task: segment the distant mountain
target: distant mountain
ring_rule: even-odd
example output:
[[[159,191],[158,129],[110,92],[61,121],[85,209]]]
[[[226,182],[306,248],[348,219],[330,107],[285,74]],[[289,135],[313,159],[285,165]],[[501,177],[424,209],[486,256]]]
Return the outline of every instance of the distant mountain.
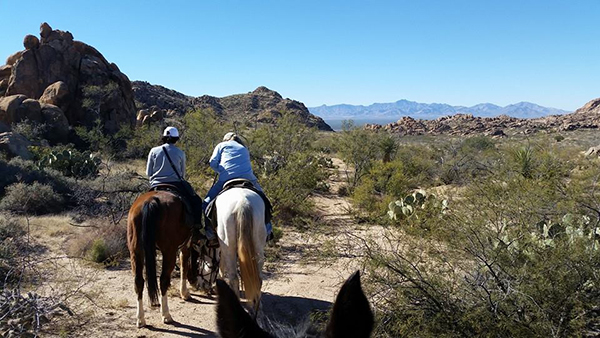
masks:
[[[502,115],[507,115],[512,117],[527,118],[535,118],[550,115],[558,115],[568,113],[568,112],[560,109],[544,107],[530,102],[521,102],[503,107],[488,103],[477,104],[471,107],[459,106],[454,106],[446,104],[434,103],[429,104],[425,103],[421,103],[405,100],[401,100],[391,103],[375,103],[368,106],[342,104],[329,106],[324,105],[317,107],[309,107],[310,112],[318,116],[328,119],[359,118],[375,118],[408,116],[420,119],[434,119],[442,116],[458,114],[470,114],[481,117],[490,117]]]

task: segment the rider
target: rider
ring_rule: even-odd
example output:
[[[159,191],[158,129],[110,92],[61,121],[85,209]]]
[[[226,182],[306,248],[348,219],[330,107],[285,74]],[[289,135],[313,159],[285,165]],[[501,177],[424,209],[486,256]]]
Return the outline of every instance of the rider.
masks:
[[[256,177],[253,172],[251,165],[249,152],[240,138],[233,132],[229,132],[223,137],[223,141],[216,146],[209,161],[210,167],[219,174],[218,180],[210,189],[204,201],[206,205],[217,196],[226,182],[232,179],[242,178],[250,181],[258,191],[264,192],[262,188],[259,184]],[[271,239],[272,227],[270,222],[266,224],[268,238]]]
[[[192,210],[188,211],[194,214],[194,220],[195,224],[201,224],[202,216],[201,212],[202,208],[202,200],[193,190],[189,184],[184,179],[185,175],[186,159],[185,153],[175,145],[179,138],[179,131],[174,127],[170,126],[165,128],[162,139],[164,144],[151,149],[148,158],[146,172],[149,178],[151,188],[155,188],[160,185],[171,185],[176,187],[180,194],[189,201]],[[210,245],[215,245],[218,241],[211,227],[205,227],[205,233]]]

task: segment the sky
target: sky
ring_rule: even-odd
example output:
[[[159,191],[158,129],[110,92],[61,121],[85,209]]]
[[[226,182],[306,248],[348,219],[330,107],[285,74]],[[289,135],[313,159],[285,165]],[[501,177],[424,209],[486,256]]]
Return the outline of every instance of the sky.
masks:
[[[160,1],[149,0],[63,1],[0,0],[0,60],[23,48],[22,41],[26,34],[39,35],[39,24],[46,21],[55,29],[70,31],[76,39],[92,45],[131,79],[149,81],[194,96],[204,95],[223,96],[251,91],[260,86],[265,86],[309,106],[340,104],[370,104],[376,102],[392,102],[402,99],[421,102],[469,106],[486,102],[502,105],[525,101],[567,110],[574,110],[600,95],[600,0],[490,1],[484,0],[354,1],[230,0]]]

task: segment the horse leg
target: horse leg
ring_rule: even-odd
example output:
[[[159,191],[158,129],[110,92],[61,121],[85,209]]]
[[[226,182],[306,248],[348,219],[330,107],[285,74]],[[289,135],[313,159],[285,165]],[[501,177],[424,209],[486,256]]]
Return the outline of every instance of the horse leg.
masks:
[[[238,244],[234,242],[232,245],[225,246],[221,245],[220,273],[222,278],[227,282],[229,286],[234,292],[239,299],[240,293],[238,273],[237,268],[237,252],[235,248]]]
[[[181,250],[180,255],[181,274],[180,279],[181,279],[180,288],[180,295],[182,299],[187,300],[191,299],[190,293],[187,287],[188,270],[190,262],[190,250],[184,246]]]
[[[167,292],[170,284],[171,275],[174,269],[176,262],[176,249],[172,251],[170,250],[164,250],[167,252],[163,252],[163,263],[162,270],[160,278],[161,302],[161,313],[163,320],[163,322],[168,324],[174,322],[169,312],[167,296]]]
[[[142,252],[137,252],[133,251],[130,256],[131,256],[131,263],[133,272],[135,276],[134,278],[135,284],[135,289],[137,297],[137,327],[140,328],[146,326],[143,304],[143,299],[144,281],[143,272],[144,264],[143,257],[144,257]]]

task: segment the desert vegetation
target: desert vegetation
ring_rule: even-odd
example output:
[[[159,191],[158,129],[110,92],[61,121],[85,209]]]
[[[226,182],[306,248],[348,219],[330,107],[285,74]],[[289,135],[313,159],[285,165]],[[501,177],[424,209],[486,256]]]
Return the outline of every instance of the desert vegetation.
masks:
[[[319,225],[313,194],[336,194],[350,202],[352,222],[363,227],[359,232],[339,227],[350,239],[352,254],[365,273],[363,282],[376,315],[375,337],[420,336],[560,337],[591,336],[598,333],[600,247],[600,198],[598,194],[599,160],[585,157],[580,152],[596,140],[590,133],[548,134],[502,138],[475,136],[466,138],[401,136],[354,127],[349,121],[340,133],[324,133],[307,126],[284,110],[276,123],[257,126],[222,123],[212,110],[198,110],[135,128],[123,126],[118,133],[106,134],[100,122],[76,130],[80,143],[52,145],[39,141],[29,148],[33,156],[30,160],[0,157],[0,169],[7,174],[0,177],[0,240],[0,270],[3,279],[2,332],[37,334],[42,329],[70,332],[67,325],[59,328],[47,323],[56,312],[73,313],[74,302],[71,293],[37,295],[51,280],[39,277],[42,271],[54,265],[21,258],[47,249],[31,236],[41,216],[56,215],[69,218],[66,228],[83,228],[83,233],[54,229],[45,235],[61,239],[63,256],[100,270],[126,263],[125,225],[126,213],[133,199],[148,187],[143,173],[145,158],[150,148],[159,144],[160,132],[165,125],[176,125],[182,132],[181,148],[187,153],[189,179],[200,194],[205,194],[214,178],[206,163],[214,147],[228,130],[236,130],[250,149],[255,173],[274,206],[277,237],[292,229],[303,231]],[[343,186],[330,192],[331,158],[342,160]],[[44,308],[37,312],[18,312],[8,304]],[[330,247],[332,254],[346,252],[339,242]],[[43,135],[23,126],[19,128],[36,135]]]

